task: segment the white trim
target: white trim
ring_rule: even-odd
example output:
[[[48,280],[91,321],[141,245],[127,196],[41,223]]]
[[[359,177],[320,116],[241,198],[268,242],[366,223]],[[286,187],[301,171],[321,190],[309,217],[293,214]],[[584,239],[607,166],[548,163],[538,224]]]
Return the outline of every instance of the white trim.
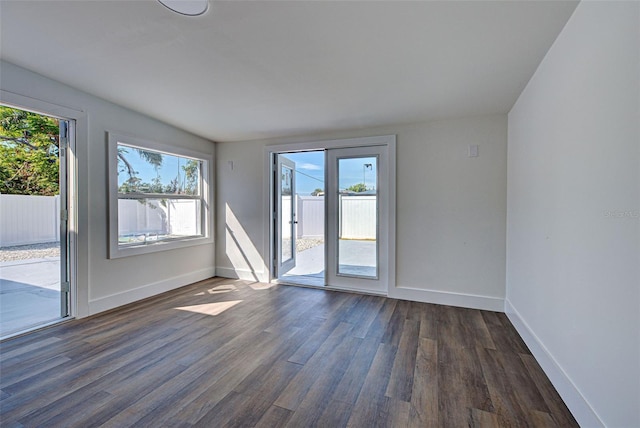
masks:
[[[62,119],[77,119],[85,116],[85,112],[80,109],[70,108],[49,102],[3,90],[0,89],[0,100],[2,104],[21,109]]]
[[[150,297],[188,285],[196,282],[211,278],[215,276],[215,268],[206,268],[200,270],[162,280],[119,293],[89,301],[89,311],[91,315],[121,306]]]
[[[606,426],[580,391],[543,343],[537,336],[508,299],[505,299],[505,304],[504,309],[507,316],[512,323],[551,382],[577,421],[580,426],[591,427],[604,427]]]
[[[247,269],[237,269],[225,267],[216,267],[215,272],[215,276],[220,277],[232,279],[239,279],[247,281],[254,281],[268,283],[269,281],[268,277],[269,275],[264,272],[258,272]]]
[[[118,258],[188,247],[213,243],[213,203],[214,199],[213,192],[213,178],[214,160],[211,154],[192,150],[187,148],[146,140],[115,132],[108,132],[108,204],[109,208],[108,229],[108,253],[110,259]],[[193,158],[202,160],[202,194],[204,214],[203,237],[189,237],[168,241],[159,241],[151,244],[127,247],[119,247],[118,242],[118,230],[117,147],[118,143],[144,148],[168,154]],[[166,195],[169,200],[170,195]]]
[[[504,299],[495,297],[477,295],[442,291],[437,290],[421,289],[405,287],[395,287],[389,289],[388,297],[398,299],[460,307],[499,312],[503,312],[504,308]]]

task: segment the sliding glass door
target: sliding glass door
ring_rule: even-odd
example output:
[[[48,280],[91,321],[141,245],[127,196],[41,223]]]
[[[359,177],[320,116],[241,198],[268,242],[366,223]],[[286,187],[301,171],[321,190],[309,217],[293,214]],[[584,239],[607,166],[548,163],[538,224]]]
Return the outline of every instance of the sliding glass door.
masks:
[[[69,221],[70,144],[73,140],[74,122],[8,106],[0,106],[1,123],[0,154],[7,177],[0,184],[0,337],[6,337],[58,321],[70,315],[70,274],[71,268]]]

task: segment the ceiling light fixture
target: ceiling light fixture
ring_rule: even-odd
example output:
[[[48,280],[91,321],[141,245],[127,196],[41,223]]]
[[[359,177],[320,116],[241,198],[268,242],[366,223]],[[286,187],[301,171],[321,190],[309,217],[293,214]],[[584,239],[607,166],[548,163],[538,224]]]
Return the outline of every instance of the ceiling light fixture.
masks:
[[[209,4],[208,0],[158,0],[162,5],[175,12],[182,15],[191,16],[196,16],[204,14],[207,11]]]

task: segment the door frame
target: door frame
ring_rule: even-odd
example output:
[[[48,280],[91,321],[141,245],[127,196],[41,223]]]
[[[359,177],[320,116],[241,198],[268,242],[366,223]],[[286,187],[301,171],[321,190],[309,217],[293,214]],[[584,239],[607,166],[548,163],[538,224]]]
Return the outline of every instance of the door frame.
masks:
[[[0,89],[0,104],[63,120],[68,123],[67,132],[67,142],[64,155],[66,171],[66,211],[67,251],[66,258],[68,281],[69,297],[67,301],[68,307],[68,315],[55,321],[35,327],[36,329],[84,315],[88,310],[87,304],[81,304],[87,300],[88,290],[78,287],[79,281],[78,275],[80,271],[85,272],[78,260],[78,247],[86,247],[77,235],[80,224],[78,211],[79,205],[78,200],[83,186],[78,179],[80,165],[77,147],[77,141],[79,137],[87,134],[86,114],[82,111]]]
[[[266,177],[263,188],[263,226],[267,236],[263,243],[265,273],[262,279],[266,282],[271,282],[277,280],[276,273],[274,269],[275,252],[273,246],[275,231],[273,225],[274,199],[271,194],[274,184],[272,169],[274,158],[278,153],[302,151],[318,151],[330,149],[376,146],[387,146],[388,194],[387,202],[388,222],[387,238],[388,258],[388,269],[386,275],[387,290],[383,293],[367,292],[367,293],[388,295],[395,289],[396,251],[396,135],[384,135],[378,136],[350,138],[346,139],[321,140],[306,142],[296,142],[285,144],[275,144],[264,146],[264,164]],[[352,290],[346,287],[323,286],[322,289]],[[327,220],[329,219],[325,218],[325,229]]]

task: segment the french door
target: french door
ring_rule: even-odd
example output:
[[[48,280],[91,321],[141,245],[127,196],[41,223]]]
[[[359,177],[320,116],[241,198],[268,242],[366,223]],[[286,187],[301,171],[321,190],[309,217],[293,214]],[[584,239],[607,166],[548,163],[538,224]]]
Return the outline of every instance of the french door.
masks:
[[[388,285],[388,237],[389,231],[387,146],[372,146],[334,149],[327,150],[327,190],[326,195],[327,215],[326,244],[327,248],[326,271],[326,285],[332,287],[381,294],[386,294]]]
[[[296,242],[295,225],[297,224],[296,217],[296,197],[295,174],[295,163],[282,155],[277,155],[276,158],[274,176],[276,210],[273,215],[276,233],[276,276],[280,277],[295,267],[296,263]]]

